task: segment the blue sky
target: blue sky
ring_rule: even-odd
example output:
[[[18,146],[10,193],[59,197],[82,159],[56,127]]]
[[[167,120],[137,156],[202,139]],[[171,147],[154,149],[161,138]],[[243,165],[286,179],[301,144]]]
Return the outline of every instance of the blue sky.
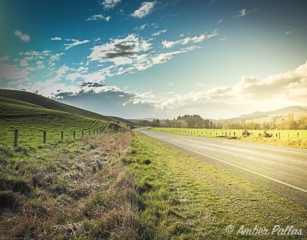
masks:
[[[85,1],[65,0],[44,1],[32,0],[1,0],[0,5],[0,88],[23,89],[106,115],[112,115],[127,118],[172,118],[186,114],[198,114],[205,118],[228,118],[255,111],[265,111],[292,105],[306,106],[307,92],[307,26],[307,1],[239,0],[180,0],[160,1],[90,0]]]

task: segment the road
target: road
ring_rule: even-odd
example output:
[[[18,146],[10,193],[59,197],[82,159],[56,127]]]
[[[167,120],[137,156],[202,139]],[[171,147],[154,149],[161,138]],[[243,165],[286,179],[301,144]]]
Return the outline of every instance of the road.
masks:
[[[250,181],[255,184],[259,185],[290,199],[307,208],[307,149],[302,149],[261,144],[232,140],[216,138],[206,138],[189,136],[177,135],[169,133],[152,131],[140,131],[145,135],[162,141],[179,150],[196,157],[203,161],[223,170]]]

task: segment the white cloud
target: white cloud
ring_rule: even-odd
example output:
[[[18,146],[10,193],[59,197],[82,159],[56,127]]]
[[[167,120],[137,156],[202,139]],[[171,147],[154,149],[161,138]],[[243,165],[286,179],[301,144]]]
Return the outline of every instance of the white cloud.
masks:
[[[189,108],[206,104],[214,106],[216,104],[222,104],[229,111],[224,111],[224,116],[231,114],[232,109],[240,109],[240,111],[234,114],[240,114],[245,111],[255,111],[260,110],[264,111],[283,107],[291,105],[299,105],[307,100],[307,61],[306,63],[293,70],[283,73],[267,77],[266,79],[260,80],[254,77],[248,77],[244,76],[239,83],[233,86],[213,86],[210,90],[198,92],[193,92],[183,95],[179,95],[156,104],[156,107],[163,109],[174,109]]]
[[[34,70],[33,68],[26,68],[21,70],[15,65],[11,65],[0,63],[0,79],[18,79],[29,80],[31,79],[27,76],[31,73],[30,72]]]
[[[68,44],[64,44],[65,47],[66,45],[65,50],[67,50],[73,47],[83,44],[90,42],[90,40],[85,40],[81,41],[76,39],[66,39],[66,41],[72,41],[73,43]]]
[[[300,29],[294,29],[289,31],[288,31],[284,34],[286,35],[290,34]]]
[[[39,61],[36,62],[37,66],[38,69],[42,69],[45,68],[44,62],[39,60]]]
[[[166,32],[168,30],[162,30],[157,32],[156,32],[151,35],[153,36],[157,36],[161,35],[161,34]]]
[[[70,71],[70,68],[65,65],[61,66],[57,71],[54,71],[50,74],[54,75],[54,74],[56,75],[52,78],[47,80],[48,81],[55,82],[61,80],[61,78],[62,78],[67,75],[67,72]]]
[[[10,56],[8,55],[6,55],[0,58],[0,62],[9,60]]]
[[[30,40],[30,36],[27,34],[23,34],[20,30],[16,30],[15,32],[14,30],[14,34],[18,37],[20,37],[20,41],[21,40],[25,42],[28,42]]]
[[[50,39],[54,41],[59,41],[63,39],[60,37],[54,37]]]
[[[106,17],[100,14],[98,15],[93,15],[85,20],[88,21],[96,21],[104,19],[105,20],[108,22],[111,18],[112,17],[108,16]]]
[[[34,60],[32,59],[37,60],[43,60],[47,58],[49,56],[50,50],[45,50],[43,52],[33,51],[25,52],[23,55],[27,56],[24,58],[28,60]]]
[[[138,30],[144,30],[147,26],[148,28],[148,24],[144,24],[139,27],[136,27],[133,29]]]
[[[103,0],[103,2],[101,2],[101,6],[102,4],[104,8],[106,10],[112,9],[122,1],[120,0]]]
[[[86,73],[87,72],[89,68],[88,67],[84,67],[82,66],[78,68],[77,71],[78,72],[82,73]]]
[[[60,60],[60,56],[61,56],[65,53],[59,53],[52,55],[49,60],[49,66],[54,66],[55,65],[55,61],[59,61]]]
[[[140,52],[148,51],[151,47],[151,44],[144,40],[133,34],[131,34],[126,37],[121,39],[114,39],[109,43],[92,48],[92,53],[87,57],[93,61],[111,61],[118,65],[124,64],[128,64],[132,62],[130,58],[135,55],[136,55]]]
[[[135,95],[139,98],[147,99],[151,98],[155,98],[156,96],[151,92],[153,91],[148,91],[150,92],[146,92],[141,94],[137,94]]]
[[[23,34],[20,38],[22,41],[27,42],[30,40],[30,36],[26,34]]]
[[[223,23],[222,22],[223,20],[222,19],[218,21],[217,24]]]
[[[156,3],[155,1],[153,2],[144,2],[140,5],[142,6],[130,15],[137,18],[142,18],[150,14],[152,11]]]
[[[159,54],[152,59],[153,63],[155,64],[159,64],[164,63],[168,61],[174,57],[176,55],[182,53],[182,51],[175,51],[177,52],[163,53]]]
[[[22,35],[22,32],[18,30],[14,31],[14,34],[19,37],[23,36]]]
[[[26,60],[21,60],[19,65],[24,67],[29,66],[29,65]]]
[[[56,83],[52,80],[45,80],[47,81],[42,81],[36,82],[32,85],[30,87],[26,86],[20,86],[20,88],[24,88],[30,90],[28,91],[36,92],[36,91],[40,94],[45,95],[43,96],[49,97],[53,96],[53,94],[57,92],[57,90],[61,89],[65,89],[69,88],[71,89],[75,87],[73,86],[71,86],[67,87],[64,83],[60,83],[56,82]]]
[[[243,17],[247,15],[246,9],[241,9],[243,10],[239,11],[239,14],[234,18]]]
[[[167,40],[162,41],[163,48],[170,48],[176,45],[185,45],[191,43],[198,43],[211,38],[218,35],[217,31],[216,30],[214,31],[208,35],[202,34],[198,36],[193,37],[189,37],[175,41],[165,41]]]

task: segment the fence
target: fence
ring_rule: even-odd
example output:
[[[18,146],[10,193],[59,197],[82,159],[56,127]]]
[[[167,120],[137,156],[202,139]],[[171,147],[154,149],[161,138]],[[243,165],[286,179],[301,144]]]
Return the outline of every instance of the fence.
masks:
[[[104,128],[99,128],[101,129],[89,130],[81,130],[81,139],[85,137],[86,136],[91,136],[100,134],[103,132]],[[14,129],[14,139],[13,143],[15,148],[18,146],[19,134],[19,130]],[[43,130],[42,133],[41,138],[42,136],[42,143],[45,144],[47,143],[47,131]],[[70,131],[73,141],[74,140],[76,139],[76,132],[78,131]],[[60,138],[59,140],[63,141],[64,139],[64,131],[60,131],[60,135],[59,133]],[[54,140],[54,136],[52,139]]]
[[[227,129],[198,129],[164,128],[157,128],[155,129],[160,129],[163,131],[180,134],[186,135],[190,135],[208,137],[239,137],[243,136],[243,130],[233,129],[225,130]],[[266,132],[270,135],[271,138],[280,139],[286,139],[307,140],[307,131],[305,130],[272,130],[274,131],[270,131]],[[247,131],[251,134],[248,136],[253,137],[264,137],[264,131],[262,130],[249,130]]]

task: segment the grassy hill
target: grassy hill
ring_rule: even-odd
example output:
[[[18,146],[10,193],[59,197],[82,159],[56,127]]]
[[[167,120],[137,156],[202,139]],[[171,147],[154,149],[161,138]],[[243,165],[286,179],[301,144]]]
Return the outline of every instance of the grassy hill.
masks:
[[[128,125],[133,127],[137,127],[138,125],[137,123],[129,120],[118,117],[112,116],[107,116],[110,118],[116,120],[120,122],[126,123]]]
[[[108,117],[92,112],[79,108],[65,104],[59,102],[33,93],[23,91],[13,90],[0,89],[0,103],[4,102],[8,103],[23,104],[24,106],[30,104],[42,107],[47,109],[60,111],[74,114],[90,118],[98,119],[103,120],[113,120]],[[16,100],[20,102],[19,103],[15,101],[13,100]],[[22,103],[20,103],[21,100]]]
[[[288,107],[287,107],[271,111],[263,112],[256,112],[249,114],[242,115],[236,119],[254,120],[252,121],[257,122],[269,122],[273,120],[271,119],[276,119],[277,123],[283,119],[287,119],[287,116],[289,113],[294,114],[294,118],[296,119],[301,118],[307,115],[307,109],[304,108],[299,106],[290,106]]]
[[[62,140],[62,131],[63,133],[63,140],[71,140],[84,136],[96,134],[107,127],[119,127],[109,123],[114,119],[88,111],[61,103],[33,93],[11,90],[6,90],[0,89],[0,124],[1,128],[0,141],[0,145],[7,146],[12,146],[14,139],[14,130],[18,130],[19,134],[18,144],[22,146],[39,146],[43,141],[43,131],[47,131],[47,143],[56,143]]]

